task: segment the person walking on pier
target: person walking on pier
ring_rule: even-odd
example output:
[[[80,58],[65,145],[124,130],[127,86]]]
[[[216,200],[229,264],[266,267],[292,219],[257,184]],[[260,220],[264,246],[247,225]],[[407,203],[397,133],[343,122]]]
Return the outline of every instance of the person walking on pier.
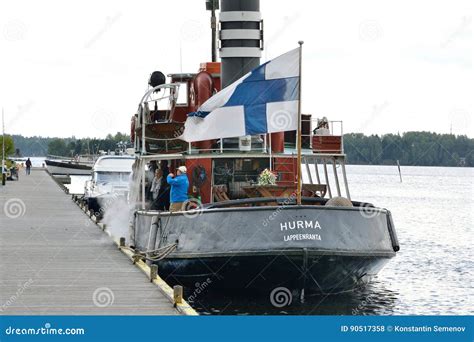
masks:
[[[174,212],[181,211],[184,203],[188,199],[188,195],[189,181],[186,174],[187,170],[185,166],[181,166],[177,169],[176,176],[171,172],[167,177],[167,183],[171,185],[170,198],[171,203],[170,208],[170,212]]]
[[[30,175],[32,164],[31,160],[30,159],[29,157],[26,162],[26,174],[29,175]]]

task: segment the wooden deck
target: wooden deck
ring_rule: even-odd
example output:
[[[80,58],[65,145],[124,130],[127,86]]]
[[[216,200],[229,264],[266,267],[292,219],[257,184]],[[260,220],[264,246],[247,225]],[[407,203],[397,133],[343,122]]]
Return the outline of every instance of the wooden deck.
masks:
[[[58,186],[44,170],[32,170],[30,177],[22,173],[18,182],[8,182],[5,187],[0,186],[0,315],[174,315],[179,314],[171,302],[155,284],[150,282],[142,271],[133,265],[129,258],[118,249],[116,245],[107,234],[100,230]]]

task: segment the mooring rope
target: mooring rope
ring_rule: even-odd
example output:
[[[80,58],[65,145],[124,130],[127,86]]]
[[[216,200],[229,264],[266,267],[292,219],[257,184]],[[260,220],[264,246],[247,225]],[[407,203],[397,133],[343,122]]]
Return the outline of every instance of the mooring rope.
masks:
[[[151,250],[136,252],[133,256],[134,259],[137,258],[143,259],[151,261],[158,261],[164,259],[176,249],[178,245],[177,243],[175,243],[153,250]]]

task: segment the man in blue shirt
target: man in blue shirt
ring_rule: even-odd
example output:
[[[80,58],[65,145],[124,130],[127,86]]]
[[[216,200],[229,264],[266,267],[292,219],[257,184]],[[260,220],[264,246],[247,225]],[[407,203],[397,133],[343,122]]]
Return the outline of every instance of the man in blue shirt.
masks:
[[[170,198],[170,212],[174,212],[183,210],[183,206],[184,202],[188,200],[188,195],[189,181],[186,174],[187,170],[185,166],[180,166],[177,170],[177,175],[175,176],[171,172],[167,177],[167,183],[171,185]]]

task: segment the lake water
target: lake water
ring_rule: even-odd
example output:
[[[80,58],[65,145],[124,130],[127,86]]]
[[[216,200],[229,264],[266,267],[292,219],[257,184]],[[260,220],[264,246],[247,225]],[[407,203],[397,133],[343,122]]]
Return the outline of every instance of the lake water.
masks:
[[[45,161],[45,157],[30,157],[31,162],[33,167],[42,167]],[[24,157],[27,158],[29,157]]]
[[[246,296],[216,294],[208,288],[193,301],[192,305],[203,314],[292,314],[337,315],[343,314],[410,315],[457,315],[474,313],[474,283],[473,279],[474,267],[473,256],[474,168],[402,167],[403,182],[401,184],[396,166],[347,166],[348,180],[353,200],[365,201],[391,210],[401,247],[396,257],[392,259],[371,284],[364,289],[342,295],[318,296],[307,297],[304,304],[299,303],[295,298],[290,305],[283,308],[274,308],[267,297],[250,298]]]
[[[79,175],[77,176],[73,175],[72,177],[71,175],[71,184],[66,184],[65,186],[69,189],[69,193],[72,194],[83,194],[84,192],[84,182],[88,180],[92,177],[88,176]],[[33,167],[43,167],[45,162],[46,157],[30,157],[31,162]],[[29,157],[24,157],[27,158]]]
[[[201,292],[191,304],[202,314],[301,314],[330,315],[336,314],[419,315],[474,314],[474,265],[473,258],[474,168],[416,167],[402,167],[402,184],[396,166],[362,166],[348,165],[347,170],[350,191],[353,200],[369,202],[391,210],[400,243],[402,248],[369,286],[351,293],[326,296],[309,296],[303,305],[295,297],[291,304],[283,308],[276,308],[271,305],[269,297],[263,296],[252,298],[247,295],[224,295],[211,291],[212,287]],[[71,193],[81,193],[86,176],[72,176]],[[190,295],[194,289],[187,289],[185,294]]]

